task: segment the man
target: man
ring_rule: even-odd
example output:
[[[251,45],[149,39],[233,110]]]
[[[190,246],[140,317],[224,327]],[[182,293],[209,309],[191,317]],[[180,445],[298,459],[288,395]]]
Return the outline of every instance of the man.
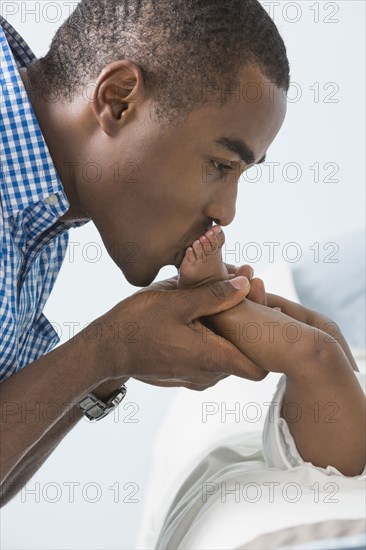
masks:
[[[211,339],[206,346],[199,318],[231,308],[247,297],[254,300],[261,281],[250,284],[245,276],[191,290],[176,290],[176,277],[143,290],[121,302],[67,342],[53,350],[59,338],[42,312],[61,266],[67,245],[68,229],[94,221],[108,252],[132,285],[147,287],[165,264],[179,266],[186,248],[215,222],[225,227],[234,219],[238,177],[253,164],[261,162],[284,121],[286,107],[285,94],[289,86],[289,68],[285,47],[276,27],[257,0],[194,2],[119,0],[82,0],[57,32],[46,56],[38,60],[14,29],[1,18],[1,202],[1,338],[0,342],[1,444],[0,479],[3,504],[19,491],[83,414],[99,419],[123,398],[128,377],[163,386],[183,386],[201,391],[231,374],[259,381],[267,375],[225,339]],[[22,422],[22,410],[40,407],[40,417]],[[58,417],[52,422],[41,411],[50,403],[57,407]],[[250,276],[247,268],[230,267],[231,274]],[[138,338],[128,339],[131,322]]]

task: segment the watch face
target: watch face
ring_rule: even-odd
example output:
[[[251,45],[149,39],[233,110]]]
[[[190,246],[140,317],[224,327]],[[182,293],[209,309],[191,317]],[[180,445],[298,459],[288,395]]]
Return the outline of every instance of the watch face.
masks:
[[[89,413],[86,413],[87,417],[92,421],[96,421],[101,419],[105,417],[110,411],[108,410],[98,409],[100,410],[94,411],[93,412],[91,416]]]
[[[85,411],[85,414],[91,419],[98,419],[105,415],[105,407],[98,403],[94,403],[92,407]]]
[[[106,404],[98,398],[92,393],[88,394],[85,398],[80,401],[79,406],[85,416],[91,421],[95,421],[105,417],[107,415],[118,406],[123,399],[127,391],[127,387],[123,386],[114,392],[108,400]]]

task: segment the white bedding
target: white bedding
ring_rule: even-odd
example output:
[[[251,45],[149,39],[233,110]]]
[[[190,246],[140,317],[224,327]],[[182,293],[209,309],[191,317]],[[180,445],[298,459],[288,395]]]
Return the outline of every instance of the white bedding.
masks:
[[[286,440],[298,464],[290,469],[269,468],[262,447],[262,437],[265,420],[270,404],[282,375],[271,373],[264,381],[256,383],[234,377],[227,378],[203,393],[182,389],[169,411],[157,438],[147,502],[137,548],[211,548],[237,548],[268,532],[301,524],[338,519],[359,519],[365,517],[365,474],[348,479],[333,468],[322,469],[303,462],[290,439]],[[282,295],[299,303],[288,266],[284,263],[273,266],[262,275],[267,291]],[[361,372],[356,374],[365,391],[365,354],[360,350],[352,350]]]

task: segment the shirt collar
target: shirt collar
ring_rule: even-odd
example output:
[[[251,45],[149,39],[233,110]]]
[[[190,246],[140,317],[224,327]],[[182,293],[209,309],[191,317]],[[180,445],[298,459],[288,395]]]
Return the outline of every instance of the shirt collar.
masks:
[[[8,122],[1,125],[0,133],[0,143],[2,144],[0,156],[0,184],[2,188],[3,216],[11,216],[28,207],[54,194],[58,195],[59,200],[56,207],[56,217],[60,217],[69,209],[70,205],[42,133],[30,101],[19,73],[17,69],[27,67],[36,57],[32,51],[20,35],[4,18],[0,16],[0,93],[2,97],[0,107],[0,118]],[[88,220],[73,222],[68,222],[67,225],[74,226],[84,225]]]

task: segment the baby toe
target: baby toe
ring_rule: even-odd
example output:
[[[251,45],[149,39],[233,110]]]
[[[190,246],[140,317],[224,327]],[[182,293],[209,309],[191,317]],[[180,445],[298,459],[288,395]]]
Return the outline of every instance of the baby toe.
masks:
[[[186,250],[185,257],[186,260],[191,264],[196,262],[196,256],[194,251],[192,247],[188,247]]]
[[[214,229],[215,236],[218,244],[218,248],[220,248],[224,245],[225,241],[225,235],[221,228],[222,227],[216,226],[214,226],[219,228],[215,230]]]
[[[225,241],[225,237],[223,232],[218,232],[218,230],[216,230],[210,229],[206,234],[207,237],[210,241],[212,245],[214,253],[217,249],[218,249],[222,247]]]
[[[207,255],[208,255],[212,254],[214,247],[214,245],[209,238],[205,235],[199,238],[202,245],[204,254]]]
[[[199,240],[196,241],[195,240],[192,246],[195,253],[198,261],[203,260],[204,254],[203,246]]]

